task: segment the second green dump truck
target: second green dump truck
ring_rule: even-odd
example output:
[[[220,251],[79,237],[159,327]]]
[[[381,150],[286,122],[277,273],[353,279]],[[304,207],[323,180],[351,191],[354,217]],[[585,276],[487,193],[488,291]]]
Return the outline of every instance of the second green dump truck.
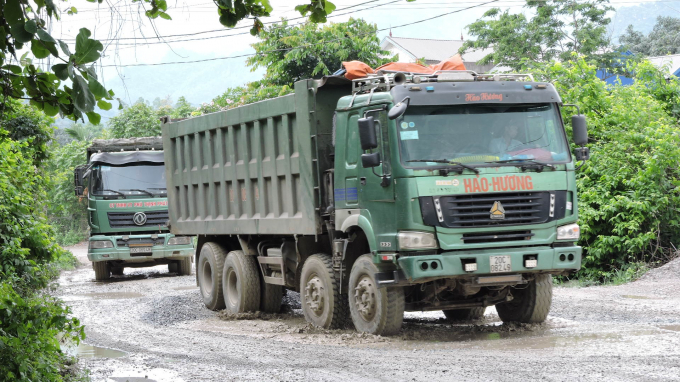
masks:
[[[502,321],[541,322],[548,316],[552,297],[552,276],[576,272],[581,264],[574,161],[587,159],[585,117],[578,115],[572,121],[576,151],[573,159],[561,114],[561,99],[553,86],[524,75],[479,75],[469,71],[439,72],[433,74],[385,73],[351,81],[336,77],[296,82],[293,94],[220,112],[162,124],[171,230],[175,235],[199,235],[196,251],[197,282],[206,307],[234,312],[279,310],[284,288],[300,292],[303,315],[312,324],[326,328],[353,325],[358,331],[386,335],[400,331],[404,311],[442,311],[449,319],[473,319],[482,316],[486,307],[495,305]]]

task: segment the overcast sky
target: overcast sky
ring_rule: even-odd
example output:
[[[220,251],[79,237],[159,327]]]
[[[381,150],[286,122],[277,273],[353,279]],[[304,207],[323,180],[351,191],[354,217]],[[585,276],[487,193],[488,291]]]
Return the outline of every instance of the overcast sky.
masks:
[[[220,59],[206,62],[151,66],[134,66],[130,65],[194,61],[251,54],[255,51],[249,45],[258,40],[248,34],[252,20],[242,21],[236,29],[230,30],[220,25],[215,4],[208,0],[168,0],[170,21],[159,18],[151,22],[143,15],[145,3],[128,0],[106,0],[99,5],[80,0],[57,2],[63,11],[74,5],[79,11],[76,15],[63,15],[61,20],[52,22],[52,35],[73,44],[79,29],[85,27],[92,31],[93,37],[102,41],[106,47],[104,57],[100,60],[102,82],[126,102],[130,103],[141,97],[151,100],[156,97],[170,96],[175,100],[183,94],[194,104],[208,101],[230,87],[261,78],[262,70],[252,74],[245,66],[245,58]],[[388,34],[391,26],[393,36],[434,39],[459,39],[462,35],[467,38],[465,27],[493,6],[522,13],[524,0],[502,0],[490,5],[482,5],[485,0],[419,0],[409,3],[404,0],[335,0],[336,10],[329,19],[330,23],[345,21],[350,17],[361,18],[378,25],[380,39]],[[292,19],[301,17],[293,7],[304,0],[270,0],[273,7],[272,16],[262,22],[277,21],[282,17]],[[616,7],[651,1],[611,0]],[[454,13],[413,25],[400,27],[400,25],[441,15],[450,12]],[[290,24],[304,21],[291,20]]]

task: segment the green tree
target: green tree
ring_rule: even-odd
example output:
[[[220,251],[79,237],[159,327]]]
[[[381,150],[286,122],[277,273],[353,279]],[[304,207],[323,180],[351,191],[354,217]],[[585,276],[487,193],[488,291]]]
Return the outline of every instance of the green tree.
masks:
[[[171,118],[188,118],[195,109],[187,100],[184,96],[179,97],[179,98],[174,106],[174,108],[170,114]]]
[[[590,58],[602,52],[609,44],[606,34],[606,27],[610,21],[606,14],[612,7],[608,6],[609,0],[589,0],[585,1],[563,0],[528,0],[525,6],[533,15],[530,19],[523,13],[512,13],[508,10],[503,12],[498,8],[492,8],[485,13],[482,18],[467,26],[469,34],[476,39],[466,41],[461,48],[462,55],[468,50],[492,48],[493,52],[487,55],[479,61],[480,64],[495,63],[502,63],[518,70],[536,62],[549,62],[555,59],[565,61],[569,60],[574,52]],[[608,61],[612,54],[599,58]]]
[[[676,79],[666,81],[662,72],[647,61],[627,63],[627,71],[634,74],[635,84],[628,86],[609,86],[598,78],[594,66],[580,57],[577,61],[544,64],[536,74],[543,80],[554,83],[564,102],[577,104],[588,118],[591,159],[577,173],[579,220],[584,257],[581,275],[602,280],[610,278],[616,270],[625,269],[631,262],[663,260],[676,251],[674,247],[680,240],[680,221],[676,218],[680,207],[680,138],[677,119],[671,114],[672,105],[680,102],[680,82]]]
[[[5,113],[0,114],[0,131],[4,130],[6,134],[6,138],[16,141],[27,142],[31,144],[24,148],[34,160],[35,164],[38,165],[48,157],[48,144],[52,137],[54,119],[45,115],[45,114],[33,106],[25,104],[17,100],[9,99],[4,105],[5,109]]]
[[[289,26],[286,20],[263,29],[259,35],[260,41],[252,45],[257,54],[248,58],[247,63],[253,71],[261,67],[267,68],[263,81],[275,85],[291,85],[298,80],[308,78],[318,78],[324,75],[328,75],[340,68],[342,61],[361,60],[374,68],[392,60],[384,57],[390,52],[381,49],[376,34],[377,28],[375,24],[370,24],[363,20],[351,18],[349,21],[321,26],[313,23],[308,23],[298,26]]]
[[[133,137],[156,136],[160,136],[160,121],[156,112],[150,106],[143,102],[138,102],[133,105],[126,108],[117,115],[109,120],[108,125],[113,138],[128,138]]]
[[[656,56],[680,53],[680,18],[659,16],[651,32],[646,36],[642,33],[634,30],[633,26],[629,25],[624,34],[619,37],[619,42],[632,52],[641,54],[647,56]]]
[[[74,123],[69,127],[64,129],[64,132],[75,141],[90,141],[95,138],[99,137],[103,132],[103,125],[94,125],[90,123],[83,124],[79,123]]]

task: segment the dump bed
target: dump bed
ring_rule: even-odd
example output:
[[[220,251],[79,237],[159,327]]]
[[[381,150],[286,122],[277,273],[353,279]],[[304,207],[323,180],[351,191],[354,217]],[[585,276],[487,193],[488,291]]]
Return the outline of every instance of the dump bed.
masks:
[[[170,214],[171,232],[184,235],[211,234],[316,234],[321,232],[320,206],[322,198],[321,174],[332,166],[329,156],[332,152],[332,118],[338,98],[351,92],[349,81],[332,78],[321,80],[305,80],[297,82],[292,94],[232,109],[180,121],[164,123],[162,127]]]

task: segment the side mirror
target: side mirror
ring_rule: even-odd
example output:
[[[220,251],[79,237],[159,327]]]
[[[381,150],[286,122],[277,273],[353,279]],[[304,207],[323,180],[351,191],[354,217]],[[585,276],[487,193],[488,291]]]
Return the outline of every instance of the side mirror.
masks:
[[[395,119],[404,114],[408,106],[410,101],[410,97],[406,97],[390,109],[388,113],[388,118],[391,120]]]
[[[381,159],[380,154],[381,153],[378,152],[374,153],[362,154],[361,157],[362,166],[365,168],[373,168],[379,166],[381,163]]]
[[[378,146],[377,138],[375,128],[374,117],[368,117],[366,118],[362,118],[358,120],[359,136],[360,141],[362,150],[367,150],[377,148]]]
[[[579,115],[581,114],[572,116],[572,129],[573,139],[575,144],[580,146],[584,146],[588,141],[588,135],[587,128],[586,119],[585,115]]]
[[[85,171],[85,167],[83,166],[79,166],[75,168],[74,173],[74,179],[75,195],[78,196],[82,196],[84,195],[83,184],[83,176]]]

